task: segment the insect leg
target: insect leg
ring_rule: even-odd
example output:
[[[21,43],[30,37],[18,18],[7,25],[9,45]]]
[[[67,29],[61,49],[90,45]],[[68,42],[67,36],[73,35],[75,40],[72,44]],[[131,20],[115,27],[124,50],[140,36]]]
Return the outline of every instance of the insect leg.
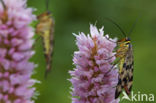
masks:
[[[114,57],[120,57],[117,55],[122,55],[123,53],[124,52],[121,52],[117,53],[110,57],[106,59],[103,60],[109,60],[113,58]],[[122,56],[122,58],[123,58],[123,57]]]
[[[116,56],[114,55],[106,59],[103,60],[109,60],[113,58],[114,57]]]
[[[111,42],[116,43],[118,43],[111,40],[106,36],[104,37]]]
[[[110,72],[115,69],[114,66],[119,63],[121,59],[120,59],[114,63],[109,71],[105,73],[107,74],[104,75],[106,75]]]

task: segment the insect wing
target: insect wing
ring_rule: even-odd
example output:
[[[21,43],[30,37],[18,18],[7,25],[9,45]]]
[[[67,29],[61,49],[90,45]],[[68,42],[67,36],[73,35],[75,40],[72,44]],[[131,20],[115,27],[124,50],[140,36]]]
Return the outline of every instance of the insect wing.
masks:
[[[134,65],[133,54],[132,46],[129,42],[128,47],[128,49],[126,53],[125,51],[125,56],[126,57],[122,58],[121,57],[120,64],[119,66],[121,66],[120,69],[119,78],[118,83],[116,87],[115,98],[118,98],[121,93],[123,88],[124,88],[127,94],[129,95],[131,91],[132,87],[133,79],[133,69]]]
[[[125,87],[126,85],[128,90],[129,91],[125,90],[128,95],[131,91],[133,82],[133,77],[134,63],[133,52],[132,48],[132,44],[129,44],[129,49],[126,54],[125,60],[125,64],[126,64],[124,68],[125,69],[126,69],[127,78],[126,76],[127,80],[127,81],[125,85]]]

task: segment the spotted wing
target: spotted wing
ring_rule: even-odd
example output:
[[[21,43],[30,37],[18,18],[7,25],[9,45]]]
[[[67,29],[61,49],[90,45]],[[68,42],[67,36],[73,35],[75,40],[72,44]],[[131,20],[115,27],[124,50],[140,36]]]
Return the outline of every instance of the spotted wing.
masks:
[[[124,83],[124,78],[126,78],[126,73],[127,75],[125,68],[123,68],[124,66],[122,65],[126,64],[123,62],[125,62],[125,58],[121,58],[119,66],[120,68],[120,70],[118,78],[118,83],[116,87],[115,95],[115,99],[118,98],[121,93],[123,88],[124,88],[125,82]],[[121,68],[121,66],[122,66],[122,67]]]
[[[54,42],[53,44],[54,38],[54,21],[51,15],[51,13],[47,12],[46,12],[42,13],[42,14],[38,16],[39,23],[37,25],[36,29],[36,33],[40,35],[42,38],[44,47],[44,51],[46,62],[46,68],[45,77],[50,70],[51,70],[52,62],[53,47],[54,45],[53,46]]]
[[[44,42],[45,47],[44,45],[45,49],[44,47],[45,50],[45,54],[47,65],[45,75],[46,76],[49,71],[50,71],[52,67],[51,68],[52,64],[52,57],[53,53],[54,41],[54,22],[53,18],[50,18],[49,22],[51,22],[49,27],[50,27],[48,31],[47,32],[47,36],[46,34],[44,38],[43,36]]]
[[[124,88],[127,94],[129,95],[131,91],[133,82],[133,77],[134,63],[133,53],[132,46],[133,45],[129,44],[129,50],[127,52],[125,60],[124,69],[126,69],[126,78],[124,78],[125,82],[124,80],[125,83]]]
[[[115,98],[118,98],[121,93],[123,88],[124,88],[127,94],[129,95],[132,88],[133,76],[133,63],[134,65],[133,56],[132,46],[133,45],[129,44],[128,50],[125,55],[125,58],[121,58],[120,63],[120,71],[118,79],[118,83],[116,87]]]

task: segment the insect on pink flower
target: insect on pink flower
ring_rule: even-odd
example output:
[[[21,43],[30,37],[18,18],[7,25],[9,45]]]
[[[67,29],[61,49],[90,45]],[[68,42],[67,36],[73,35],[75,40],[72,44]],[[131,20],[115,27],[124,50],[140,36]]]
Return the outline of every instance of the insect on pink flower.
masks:
[[[115,100],[115,86],[117,85],[118,79],[118,70],[116,69],[112,69],[113,63],[115,59],[116,58],[112,55],[116,54],[113,51],[116,46],[116,43],[111,42],[112,41],[116,41],[115,39],[112,39],[107,35],[104,36],[103,26],[102,28],[98,30],[95,26],[91,25],[90,26],[90,32],[91,33],[86,36],[83,32],[79,33],[79,35],[74,34],[76,37],[76,43],[78,47],[79,50],[74,52],[73,62],[74,62],[75,67],[73,71],[69,71],[69,72],[72,77],[70,80],[72,84],[73,85],[71,95],[72,93],[72,103],[118,103],[120,99]],[[111,40],[109,41],[108,38]]]
[[[34,103],[33,99],[32,101],[31,99],[34,94],[35,88],[32,87],[36,81],[36,80],[31,79],[32,72],[35,66],[33,62],[29,62],[29,60],[35,52],[31,50],[33,43],[33,42],[32,38],[34,34],[34,30],[29,26],[32,21],[36,19],[35,15],[32,14],[33,10],[32,8],[27,8],[26,4],[26,0],[1,0],[0,3],[0,103]]]

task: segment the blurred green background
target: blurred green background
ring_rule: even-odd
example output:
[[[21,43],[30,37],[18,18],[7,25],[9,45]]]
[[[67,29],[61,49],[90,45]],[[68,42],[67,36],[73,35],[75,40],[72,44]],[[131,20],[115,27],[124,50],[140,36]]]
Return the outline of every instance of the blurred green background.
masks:
[[[134,52],[135,63],[134,78],[134,82],[133,91],[137,93],[139,91],[142,93],[150,94],[148,93],[156,94],[156,33],[156,0],[49,0],[49,8],[53,15],[55,20],[55,43],[53,61],[53,68],[49,75],[47,79],[44,79],[45,63],[43,51],[42,40],[37,41],[36,46],[35,44],[36,54],[32,57],[33,61],[39,65],[36,69],[33,77],[41,81],[41,84],[35,85],[40,93],[40,95],[36,101],[36,103],[71,103],[70,90],[71,83],[67,79],[71,78],[68,72],[70,70],[74,67],[72,64],[72,60],[73,52],[78,49],[75,44],[75,38],[71,33],[77,33],[81,31],[89,34],[89,24],[91,23],[96,24],[98,28],[101,28],[104,24],[105,28],[104,30],[106,34],[111,34],[112,37],[116,37],[121,38],[122,36],[120,31],[112,24],[104,20],[105,17],[109,17],[118,23],[124,30],[124,31],[128,33],[132,25],[138,17],[138,21],[134,30],[130,37],[132,41]],[[28,6],[31,7],[37,8],[37,11],[34,13],[38,15],[46,10],[45,0],[28,0]],[[129,103],[131,102],[125,101],[120,102],[123,103]]]

